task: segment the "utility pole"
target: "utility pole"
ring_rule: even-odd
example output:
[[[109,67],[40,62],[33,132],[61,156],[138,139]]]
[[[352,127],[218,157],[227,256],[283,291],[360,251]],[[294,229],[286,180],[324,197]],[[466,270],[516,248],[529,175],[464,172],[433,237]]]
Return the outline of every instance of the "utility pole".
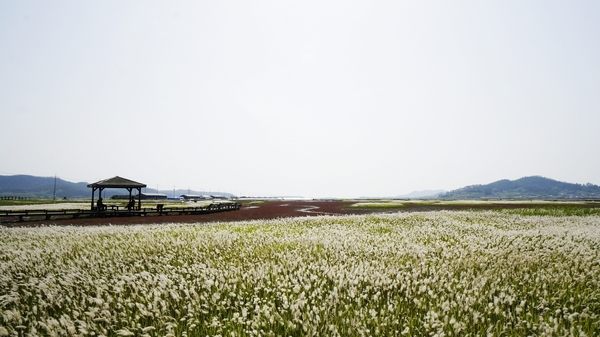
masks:
[[[56,174],[55,175],[54,184],[53,197],[53,201],[57,200],[56,199]]]

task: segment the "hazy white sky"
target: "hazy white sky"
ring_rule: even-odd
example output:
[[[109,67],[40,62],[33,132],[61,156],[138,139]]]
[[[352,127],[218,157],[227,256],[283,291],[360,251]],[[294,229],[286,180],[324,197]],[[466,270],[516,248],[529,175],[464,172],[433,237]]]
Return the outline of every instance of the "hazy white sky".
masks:
[[[118,175],[162,189],[216,190],[246,195],[299,195],[310,197],[392,196],[427,189],[454,189],[469,185],[537,175],[574,183],[600,183],[600,1],[174,1],[25,1],[0,1],[0,174],[58,175],[65,180],[92,182]]]

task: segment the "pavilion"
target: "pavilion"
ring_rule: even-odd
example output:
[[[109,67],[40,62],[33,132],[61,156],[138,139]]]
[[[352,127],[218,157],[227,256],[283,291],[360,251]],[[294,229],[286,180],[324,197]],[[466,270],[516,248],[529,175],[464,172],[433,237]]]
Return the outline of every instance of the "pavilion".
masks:
[[[92,188],[91,210],[95,210],[94,196],[97,189],[99,192],[99,198],[101,198],[103,190],[107,188],[122,188],[126,189],[129,193],[129,200],[133,199],[132,198],[132,190],[136,188],[138,192],[137,197],[138,197],[137,204],[137,210],[141,210],[141,189],[146,187],[146,185],[141,183],[136,182],[128,179],[117,176],[111,178],[103,180],[87,185],[88,188]]]

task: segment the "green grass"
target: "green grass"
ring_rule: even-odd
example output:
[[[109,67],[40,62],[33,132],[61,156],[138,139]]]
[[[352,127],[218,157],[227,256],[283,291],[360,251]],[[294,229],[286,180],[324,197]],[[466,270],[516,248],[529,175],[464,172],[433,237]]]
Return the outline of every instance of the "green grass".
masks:
[[[368,200],[364,201],[359,201],[346,208],[369,209],[417,209],[421,207],[427,207],[430,209],[440,208],[461,209],[493,209],[514,214],[531,215],[550,215],[554,214],[557,216],[582,215],[597,215],[600,211],[600,203],[596,202],[562,201],[531,201],[525,200],[521,201],[491,200]]]
[[[356,203],[346,207],[349,208],[356,208],[375,209],[379,209],[400,208],[404,208],[405,206],[404,204],[400,202],[394,201],[378,200],[380,201],[361,201]]]
[[[261,205],[266,203],[266,201],[264,201],[260,200],[260,201],[255,200],[253,201],[246,201],[242,203],[245,205]]]
[[[80,199],[66,199],[68,200],[60,199],[55,200],[49,199],[29,199],[25,200],[0,200],[0,206],[28,205],[50,204],[69,203],[90,203],[90,200]]]
[[[589,216],[593,215],[600,216],[600,207],[593,207],[593,208],[582,206],[542,206],[530,208],[510,209],[498,209],[495,211],[510,214],[516,214],[526,216],[552,216],[556,217],[571,216]]]

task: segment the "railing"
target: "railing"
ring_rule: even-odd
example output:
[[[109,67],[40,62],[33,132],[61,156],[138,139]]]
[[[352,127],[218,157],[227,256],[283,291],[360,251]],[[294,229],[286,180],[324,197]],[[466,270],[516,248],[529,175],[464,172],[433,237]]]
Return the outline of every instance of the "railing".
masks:
[[[27,197],[17,196],[0,196],[0,200],[28,200],[32,198]]]
[[[144,208],[137,210],[129,210],[125,209],[119,210],[117,206],[112,209],[96,210],[0,210],[0,218],[4,218],[5,222],[13,222],[16,218],[17,222],[42,220],[49,220],[55,217],[63,217],[76,218],[89,217],[87,218],[98,217],[131,216],[171,215],[198,214],[205,214],[225,211],[238,210],[242,207],[242,203],[218,203],[205,206],[195,207],[166,207],[160,204],[155,208]]]
[[[158,215],[181,214],[193,214],[210,213],[223,211],[234,210],[239,210],[243,204],[240,203],[218,203],[214,204],[210,204],[205,206],[187,207],[166,207],[162,204],[157,204],[157,208],[152,208],[151,210],[160,214]]]

